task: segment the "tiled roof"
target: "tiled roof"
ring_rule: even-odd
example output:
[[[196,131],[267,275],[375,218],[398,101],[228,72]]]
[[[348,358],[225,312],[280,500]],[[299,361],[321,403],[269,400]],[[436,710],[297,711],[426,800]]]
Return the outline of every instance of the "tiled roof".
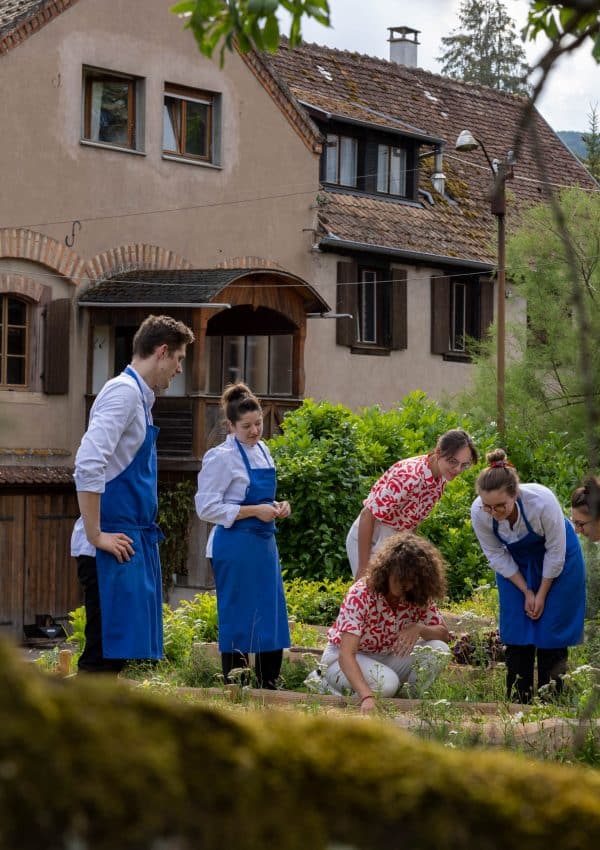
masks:
[[[239,279],[250,278],[255,284],[263,276],[277,277],[297,286],[305,301],[307,311],[326,311],[330,309],[313,287],[299,277],[276,269],[260,268],[246,268],[230,269],[220,269],[141,270],[124,273],[115,278],[105,280],[91,287],[78,297],[81,305],[131,304],[166,305],[205,303],[212,302],[225,287]]]
[[[17,466],[8,465],[10,466],[0,466],[0,487],[5,486],[32,485],[73,485],[73,469],[65,467]]]
[[[0,0],[0,53],[5,52],[16,46],[58,15],[76,3],[78,0]]]
[[[489,156],[503,161],[513,142],[526,98],[459,81],[377,58],[308,44],[292,50],[284,43],[279,52],[270,58],[273,69],[285,80],[298,101],[333,115],[363,122],[370,114],[372,124],[401,130],[404,122],[415,132],[445,140],[443,167],[448,194],[458,203],[452,204],[433,191],[429,178],[432,171],[433,156],[421,161],[420,187],[431,193],[436,204],[432,206],[424,198],[419,206],[348,192],[325,192],[326,203],[321,206],[320,221],[323,234],[337,239],[419,253],[494,262],[496,222],[491,214],[488,194],[492,175],[481,148],[468,154],[454,151],[454,143],[462,129],[468,129],[485,143]],[[597,184],[536,111],[533,120],[550,182],[598,189]],[[517,209],[544,199],[542,175],[534,158],[533,136],[530,130],[525,138],[512,179],[507,182],[507,225],[515,221]]]

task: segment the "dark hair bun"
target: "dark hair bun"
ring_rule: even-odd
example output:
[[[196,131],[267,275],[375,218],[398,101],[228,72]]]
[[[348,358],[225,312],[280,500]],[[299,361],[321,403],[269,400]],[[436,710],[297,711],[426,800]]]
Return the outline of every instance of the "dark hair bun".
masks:
[[[242,399],[248,397],[254,398],[254,395],[248,386],[242,382],[238,382],[238,383],[227,386],[223,392],[222,399],[223,404],[240,401]]]
[[[495,462],[506,462],[507,458],[506,452],[500,448],[496,448],[486,454],[486,461],[488,465],[490,465]]]

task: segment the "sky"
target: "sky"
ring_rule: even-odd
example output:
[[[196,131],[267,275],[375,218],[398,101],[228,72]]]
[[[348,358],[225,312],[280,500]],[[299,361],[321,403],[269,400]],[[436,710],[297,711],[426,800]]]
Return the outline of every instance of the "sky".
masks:
[[[461,0],[330,0],[332,30],[313,22],[303,22],[303,37],[305,41],[389,59],[388,26],[407,26],[419,31],[418,66],[438,74],[442,67],[436,60],[442,49],[441,38],[459,25],[458,15]],[[600,66],[591,58],[591,44],[579,48],[573,56],[564,58],[552,72],[537,104],[538,109],[554,130],[588,131],[590,107],[600,103]],[[517,33],[524,26],[529,6],[528,0],[504,0],[504,5],[516,24]],[[539,36],[535,42],[525,42],[524,47],[529,64],[533,65],[548,43]]]

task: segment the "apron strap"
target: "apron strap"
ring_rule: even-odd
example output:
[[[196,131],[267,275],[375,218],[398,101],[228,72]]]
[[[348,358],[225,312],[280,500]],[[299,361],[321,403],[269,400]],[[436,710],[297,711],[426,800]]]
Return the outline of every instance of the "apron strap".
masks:
[[[146,422],[148,426],[152,425],[144,395],[142,387],[139,379],[135,371],[129,364],[125,369],[124,373],[131,377],[133,377],[139,389],[145,414]]]
[[[527,518],[522,502],[521,497],[517,497],[517,502],[519,506],[520,512],[525,523],[528,533],[537,534],[533,530]],[[500,541],[503,545],[507,546],[509,544],[500,536],[498,529],[498,521],[493,517],[493,531],[495,535]]]

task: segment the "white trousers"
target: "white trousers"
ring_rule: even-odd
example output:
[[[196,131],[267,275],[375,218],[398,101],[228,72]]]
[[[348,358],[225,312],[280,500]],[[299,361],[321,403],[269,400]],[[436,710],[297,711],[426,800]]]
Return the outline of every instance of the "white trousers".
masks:
[[[360,514],[354,522],[349,531],[346,540],[346,549],[352,573],[355,578],[358,570],[358,527]],[[379,521],[375,520],[369,558],[373,555],[385,540],[392,535],[397,533],[397,529],[385,525]]]
[[[402,656],[391,653],[387,654],[356,653],[356,660],[367,683],[374,693],[383,697],[393,697],[397,692],[401,684],[407,682],[415,693],[420,693],[428,688],[446,666],[450,658],[449,646],[444,642],[439,640],[422,641],[418,640],[411,655]],[[322,675],[331,686],[338,691],[352,688],[339,663],[339,647],[328,643],[321,660]]]

